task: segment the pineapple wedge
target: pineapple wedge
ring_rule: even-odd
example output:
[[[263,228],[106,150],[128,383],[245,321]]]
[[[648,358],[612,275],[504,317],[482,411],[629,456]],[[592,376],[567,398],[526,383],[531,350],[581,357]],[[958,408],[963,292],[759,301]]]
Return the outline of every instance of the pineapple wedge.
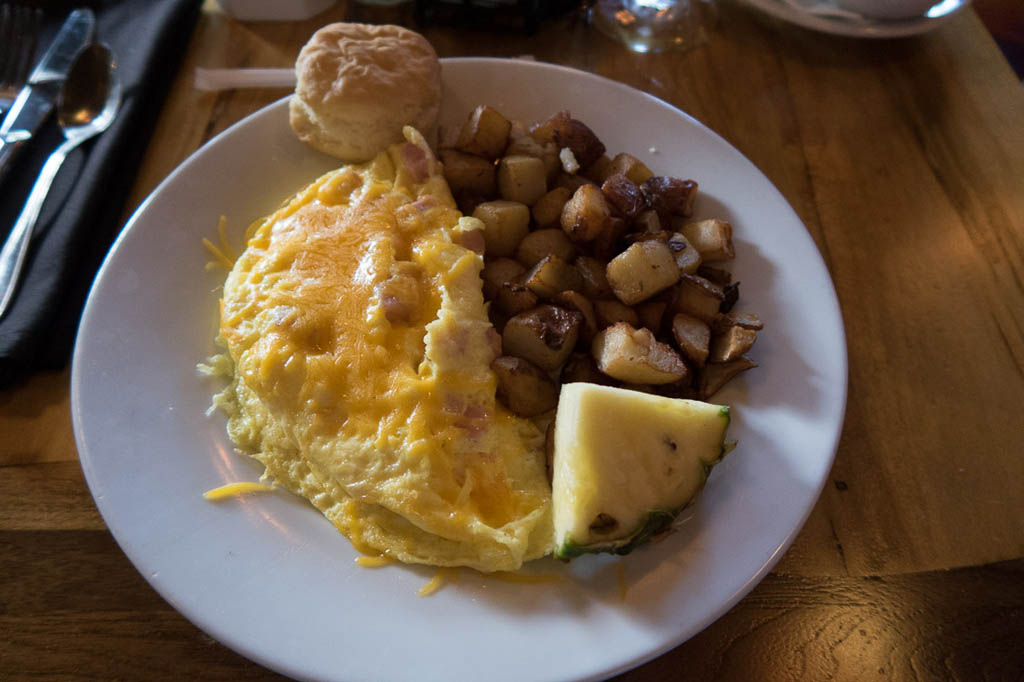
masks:
[[[573,383],[562,385],[554,431],[552,501],[556,557],[566,560],[588,553],[604,552],[627,554],[670,525],[673,519],[701,490],[711,469],[728,450],[724,437],[730,420],[729,408],[693,400],[673,399],[639,392],[587,383]]]

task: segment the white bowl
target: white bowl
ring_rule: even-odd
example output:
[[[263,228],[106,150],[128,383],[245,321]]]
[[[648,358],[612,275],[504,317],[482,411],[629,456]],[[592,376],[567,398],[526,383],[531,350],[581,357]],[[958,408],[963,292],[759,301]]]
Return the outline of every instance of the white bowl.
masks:
[[[930,8],[939,2],[937,0],[838,0],[838,6],[843,9],[855,12],[865,17],[876,19],[903,19],[923,17]]]

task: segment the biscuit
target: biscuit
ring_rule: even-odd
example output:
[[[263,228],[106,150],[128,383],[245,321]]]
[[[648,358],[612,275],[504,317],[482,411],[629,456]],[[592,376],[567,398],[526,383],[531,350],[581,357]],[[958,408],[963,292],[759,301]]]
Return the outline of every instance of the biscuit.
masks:
[[[297,89],[290,102],[290,125],[301,140],[319,150],[349,162],[370,161],[381,149],[402,140],[403,125],[412,125],[430,138],[436,126],[440,103],[440,66],[434,49],[421,34],[398,26],[348,23],[333,23],[318,30],[303,47],[296,63]]]

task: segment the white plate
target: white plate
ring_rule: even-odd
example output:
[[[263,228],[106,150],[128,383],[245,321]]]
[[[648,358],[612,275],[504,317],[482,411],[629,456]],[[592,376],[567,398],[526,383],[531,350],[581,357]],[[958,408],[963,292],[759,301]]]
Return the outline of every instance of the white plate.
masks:
[[[803,27],[830,34],[861,38],[895,38],[923,34],[936,28],[968,5],[971,0],[936,0],[936,4],[923,16],[903,19],[886,20],[874,19],[851,19],[814,13],[794,6],[785,0],[743,0],[748,4],[768,14]],[[796,4],[809,7],[819,4],[816,0],[792,0]]]
[[[735,225],[742,309],[759,312],[767,326],[751,355],[760,363],[715,397],[734,406],[731,432],[740,445],[714,472],[705,492],[674,536],[623,559],[587,557],[566,567],[552,560],[537,561],[528,570],[569,575],[564,584],[512,584],[463,570],[460,580],[427,599],[415,596],[434,571],[402,566],[358,568],[352,546],[309,505],[283,492],[214,504],[203,500],[202,492],[227,482],[257,479],[259,467],[233,452],[220,415],[204,415],[217,382],[198,377],[194,366],[213,352],[221,271],[207,272],[201,237],[214,235],[219,216],[227,215],[230,235],[239,244],[245,226],[334,164],[301,144],[290,133],[284,99],[254,114],[205,145],[164,181],[137,211],[106,260],[91,293],[77,339],[72,376],[72,412],[83,470],[101,513],[126,554],[157,591],[196,625],[238,652],[281,673],[307,679],[532,680],[595,679],[623,671],[674,647],[713,622],[753,587],[779,559],[805,521],[830,470],[844,411],[847,372],[844,334],[834,289],[814,243],[784,198],[752,164],[721,138],[675,108],[621,84],[571,69],[524,61],[457,59],[443,62],[444,123],[456,124],[478,103],[489,102],[510,116],[533,121],[566,107],[597,131],[612,151],[629,150],[662,174],[696,178],[701,185],[698,214],[726,218]],[[619,561],[629,587],[625,600],[620,595]]]

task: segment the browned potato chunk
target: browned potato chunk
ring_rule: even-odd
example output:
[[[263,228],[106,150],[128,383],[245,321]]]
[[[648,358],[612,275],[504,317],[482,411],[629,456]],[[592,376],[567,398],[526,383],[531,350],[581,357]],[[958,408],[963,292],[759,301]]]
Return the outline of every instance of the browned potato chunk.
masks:
[[[572,191],[564,187],[556,187],[544,195],[533,205],[531,210],[533,219],[537,226],[543,228],[560,226],[560,217],[565,205],[572,196]]]
[[[596,258],[607,261],[616,256],[622,249],[623,238],[628,229],[628,222],[616,216],[611,216],[605,228],[590,244],[592,253]]]
[[[634,220],[634,228],[647,233],[658,233],[663,230],[660,219],[658,217],[657,212],[652,209],[645,209],[638,214]]]
[[[520,202],[527,205],[532,205],[547,192],[546,171],[543,161],[535,157],[523,155],[503,156],[498,164],[497,181],[499,194],[504,199]]]
[[[702,259],[700,254],[688,241],[685,236],[680,233],[672,233],[667,242],[669,248],[673,253],[677,267],[682,274],[692,274],[698,270],[702,263]]]
[[[515,279],[504,282],[499,288],[493,300],[501,311],[510,316],[519,314],[536,306],[538,300],[536,294],[529,290],[522,281],[522,276]]]
[[[594,185],[587,184],[579,187],[565,206],[560,218],[562,228],[572,240],[579,242],[593,241],[606,227],[611,216],[609,207],[601,190]]]
[[[623,174],[612,174],[603,182],[601,189],[612,208],[628,220],[634,219],[646,206],[646,202],[638,186],[631,181]]]
[[[560,112],[547,122],[551,125],[553,138],[559,149],[569,148],[581,167],[588,167],[603,155],[605,151],[605,147],[591,129],[581,122],[573,118],[566,112]],[[537,129],[532,133],[537,136]]]
[[[675,308],[676,312],[683,312],[706,321],[713,320],[718,314],[721,303],[724,299],[724,292],[722,288],[703,278],[689,274],[681,275]]]
[[[583,169],[583,175],[599,184],[603,183],[606,178],[611,174],[611,166],[612,162],[611,158],[606,155],[602,155],[591,165]]]
[[[655,175],[648,167],[635,157],[627,153],[623,152],[616,155],[612,160],[608,168],[608,175],[615,174],[623,174],[636,185],[641,185]]]
[[[635,307],[641,325],[656,332],[661,328],[665,312],[667,308],[667,303],[661,299],[657,301],[647,301]]]
[[[528,267],[534,266],[549,254],[554,254],[566,262],[574,260],[576,248],[560,228],[549,228],[531,232],[523,238],[516,250],[515,258]]]
[[[757,331],[761,330],[764,326],[759,316],[755,313],[743,313],[729,312],[731,313],[717,315],[711,322],[712,331],[716,333],[722,333],[726,331],[731,327],[738,326]]]
[[[696,274],[717,284],[724,287],[732,283],[732,274],[726,270],[709,265],[703,264],[698,269]]]
[[[631,383],[664,384],[683,380],[688,374],[688,369],[680,356],[668,345],[658,342],[648,329],[636,329],[625,323],[618,323],[598,333],[592,345],[592,354],[600,371],[614,378]]]
[[[581,274],[583,281],[582,293],[590,299],[609,297],[612,293],[605,274],[607,263],[588,256],[582,256],[577,257],[574,264]]]
[[[617,298],[627,305],[631,305],[646,299],[676,283],[680,275],[671,251],[665,243],[657,240],[648,240],[635,243],[608,263],[606,274],[609,283]]]
[[[710,336],[710,329],[704,321],[684,313],[674,315],[672,322],[672,333],[680,349],[686,358],[691,361],[693,365],[699,368],[704,366],[709,353]]]
[[[560,111],[544,122],[535,124],[530,127],[530,135],[536,140],[541,143],[556,143],[555,130],[557,125],[563,125],[563,121],[571,118],[570,111]]]
[[[552,181],[561,168],[558,149],[553,141],[545,143],[538,142],[528,132],[518,131],[514,125],[510,134],[509,143],[505,151],[505,155],[524,155],[539,158],[543,161],[546,171],[546,177],[548,181]]]
[[[582,322],[580,313],[549,305],[541,305],[513,317],[506,323],[502,336],[502,346],[504,354],[523,358],[548,371],[557,370],[564,362],[577,343],[580,327]]]
[[[582,278],[577,269],[555,254],[549,254],[535,265],[523,278],[524,284],[541,299],[550,298],[561,292],[569,290],[578,290],[582,288]]]
[[[455,146],[460,150],[472,154],[480,155],[491,159],[495,159],[502,155],[507,145],[511,124],[504,116],[490,106],[480,104],[470,115],[462,130]]]
[[[714,219],[709,219],[689,223],[683,226],[682,233],[690,243],[700,254],[703,260],[709,262],[732,260],[735,256],[735,251],[732,239],[732,225],[724,220]]]
[[[603,329],[623,321],[633,327],[638,327],[640,324],[639,317],[635,310],[619,301],[611,299],[601,299],[592,301],[599,330]]]
[[[438,154],[442,162],[445,177],[453,193],[467,192],[476,195],[488,197],[495,195],[497,191],[496,176],[496,169],[493,163],[485,158],[452,149],[441,149]]]
[[[700,373],[698,382],[700,399],[707,400],[712,396],[729,381],[741,372],[757,366],[757,364],[745,356],[731,362],[722,364],[708,364]]]
[[[708,362],[715,363],[726,363],[738,359],[750,350],[756,340],[757,335],[756,331],[738,326],[730,327],[726,332],[717,335],[712,339],[708,358]]]
[[[584,176],[577,174],[571,174],[561,171],[561,166],[553,181],[554,186],[568,188],[572,194],[583,185],[595,185],[595,183]]]
[[[523,358],[512,356],[500,356],[490,365],[497,379],[497,388],[496,392],[498,399],[514,413],[526,417],[536,416],[555,408],[558,400],[558,389],[543,370]]]
[[[483,285],[483,293],[486,299],[492,300],[496,298],[501,287],[507,282],[513,281],[525,272],[526,268],[516,260],[502,257],[491,260],[484,265],[481,274]]]
[[[582,316],[582,323],[580,331],[580,341],[585,344],[589,344],[598,331],[596,317],[593,304],[577,290],[564,290],[553,297],[552,302],[568,309],[578,311]]]
[[[692,180],[684,180],[661,176],[653,176],[644,181],[640,186],[648,205],[657,212],[664,224],[673,215],[688,217],[692,214],[697,191],[697,183]]]
[[[564,365],[560,378],[563,384],[580,382],[610,385],[614,383],[612,379],[599,371],[593,359],[589,353],[572,353]]]
[[[525,204],[507,200],[497,200],[479,204],[473,212],[473,217],[478,218],[484,225],[485,253],[489,256],[509,256],[513,254],[521,241],[529,233],[530,210]]]

